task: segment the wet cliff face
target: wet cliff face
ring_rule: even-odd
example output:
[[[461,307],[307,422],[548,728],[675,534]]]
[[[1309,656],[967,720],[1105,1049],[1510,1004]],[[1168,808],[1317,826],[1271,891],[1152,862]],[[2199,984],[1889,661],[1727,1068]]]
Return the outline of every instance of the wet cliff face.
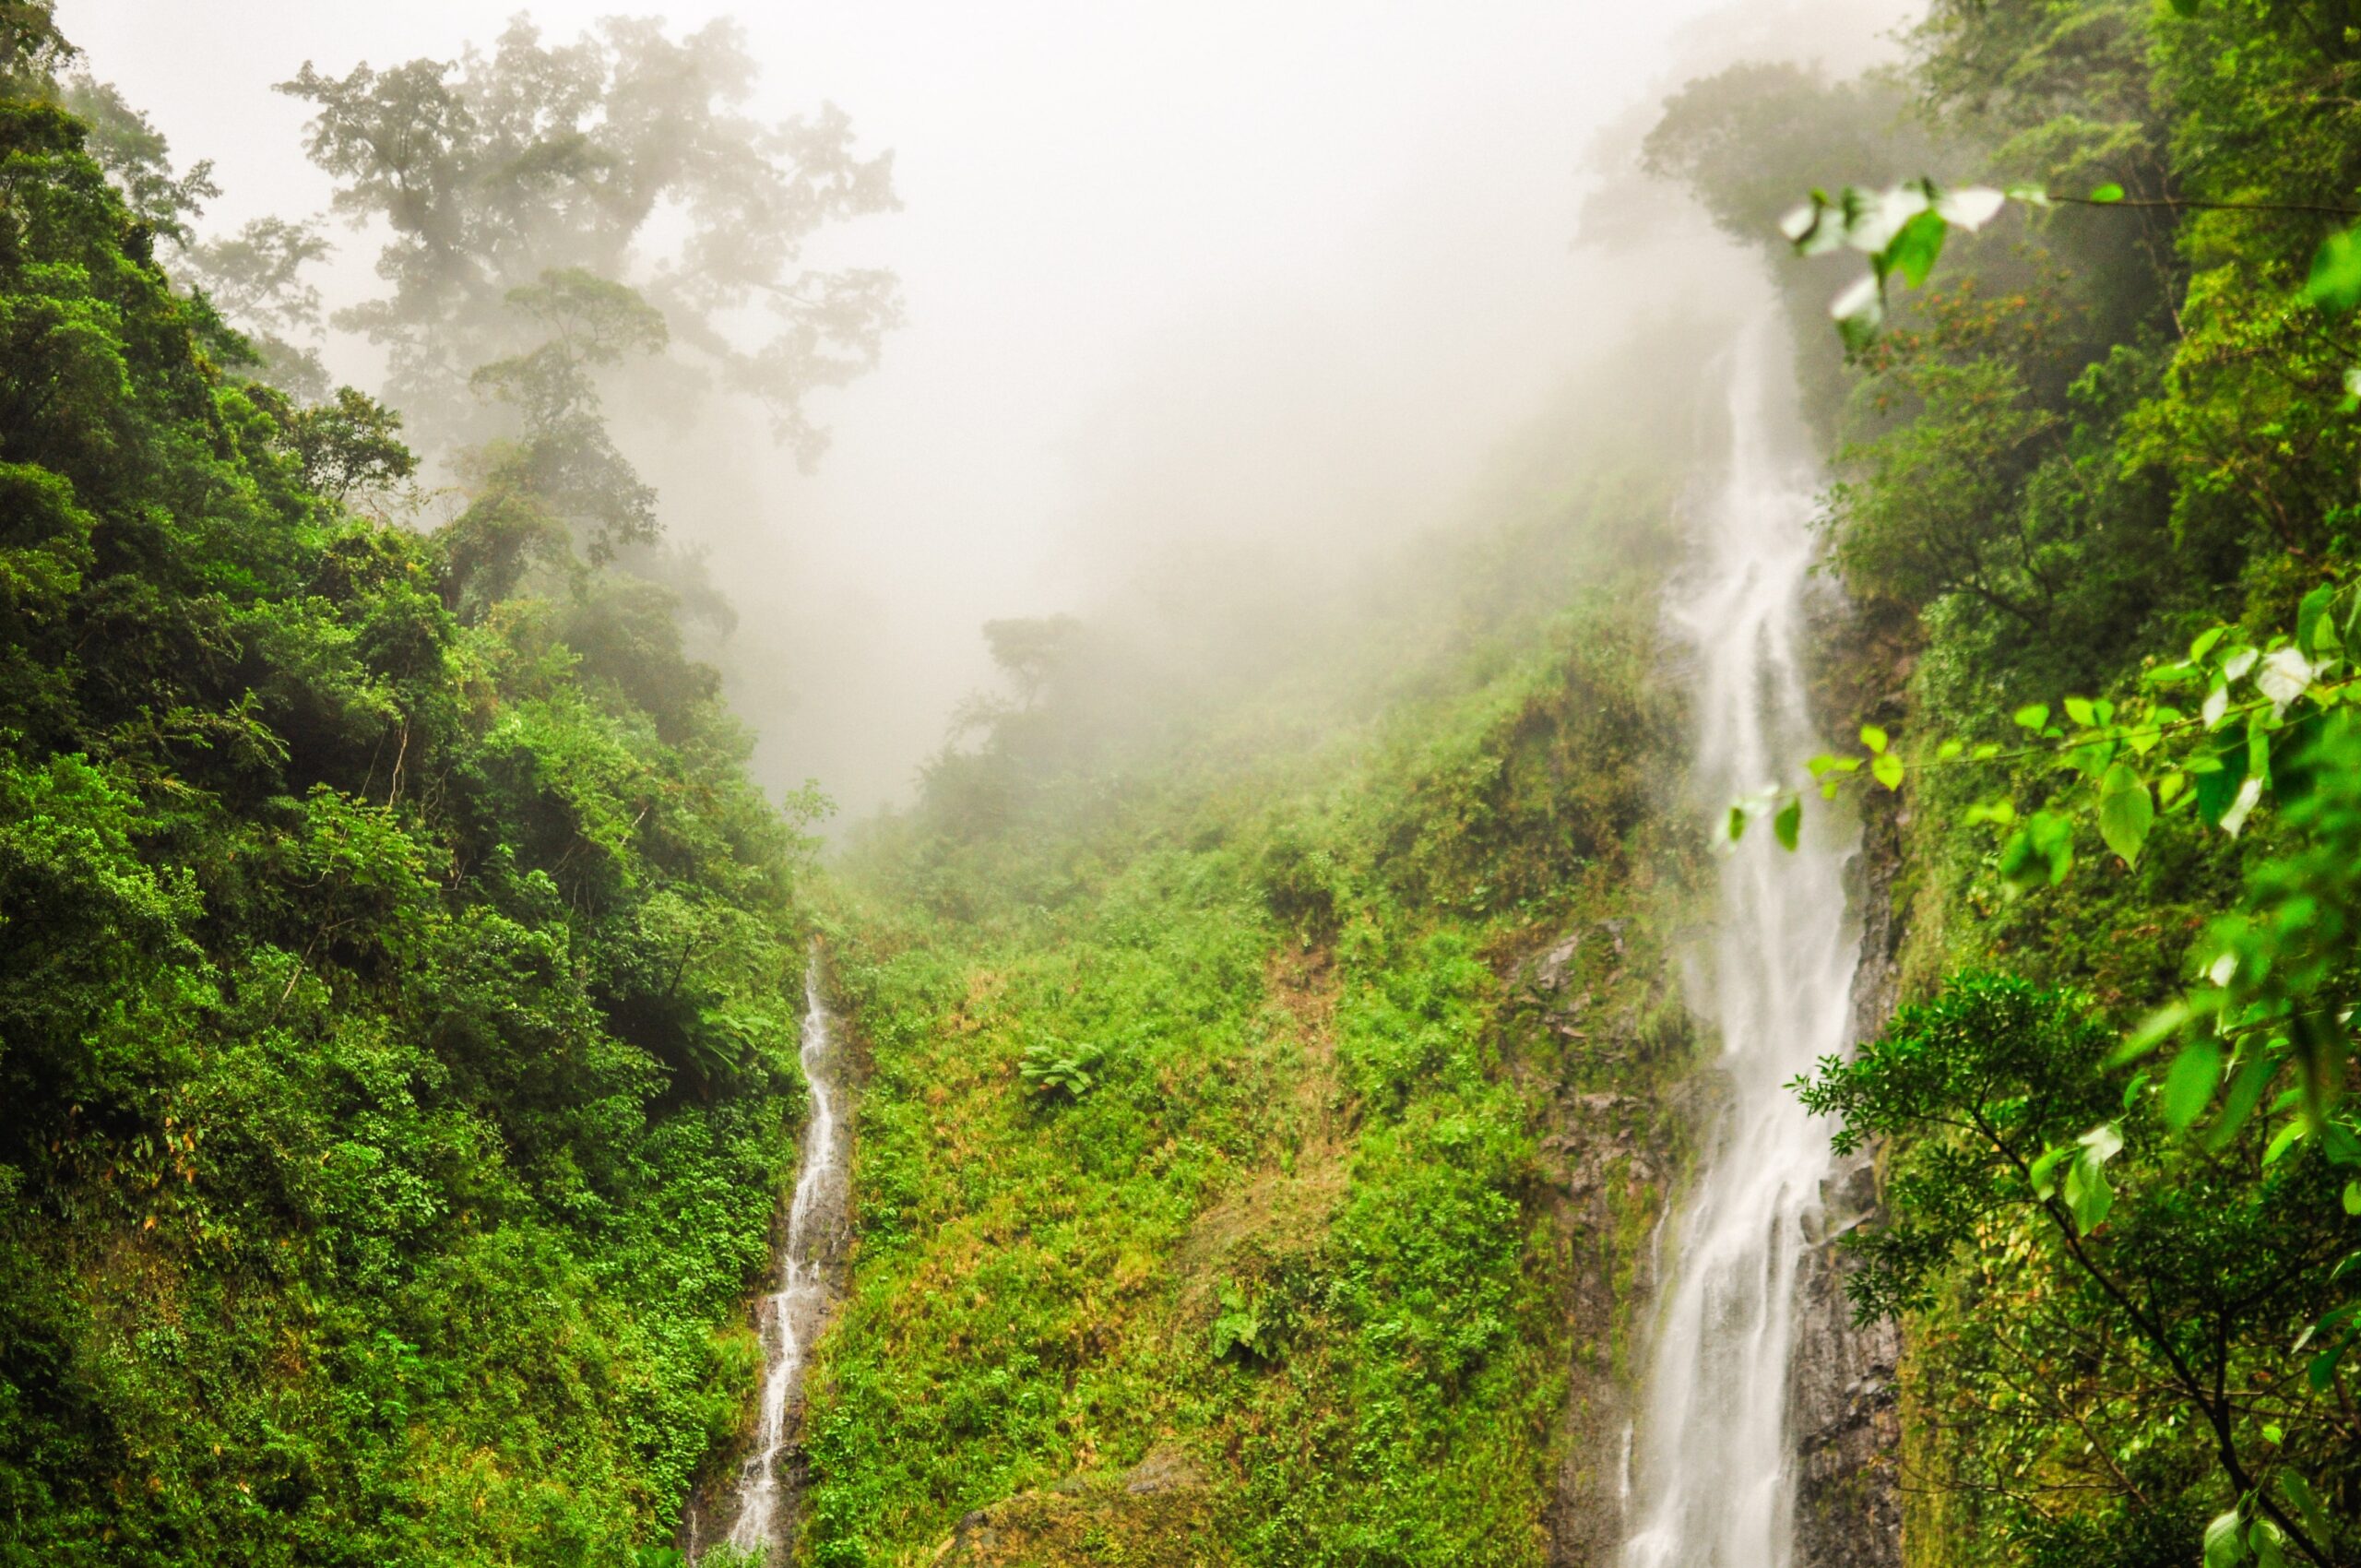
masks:
[[[1821,1213],[1798,1276],[1798,1313],[1789,1394],[1789,1430],[1796,1435],[1797,1491],[1796,1519],[1797,1568],[1897,1568],[1903,1559],[1897,1466],[1901,1436],[1898,1379],[1900,1328],[1892,1320],[1855,1328],[1844,1286],[1850,1265],[1839,1244],[1844,1235],[1875,1216],[1879,1205],[1875,1155],[1865,1153],[1839,1163],[1823,1187]],[[1888,808],[1864,822],[1861,848],[1848,875],[1848,897],[1862,924],[1862,945],[1853,990],[1852,1038],[1856,1043],[1878,1031],[1896,1003],[1902,927],[1892,896],[1902,856],[1902,815]]]

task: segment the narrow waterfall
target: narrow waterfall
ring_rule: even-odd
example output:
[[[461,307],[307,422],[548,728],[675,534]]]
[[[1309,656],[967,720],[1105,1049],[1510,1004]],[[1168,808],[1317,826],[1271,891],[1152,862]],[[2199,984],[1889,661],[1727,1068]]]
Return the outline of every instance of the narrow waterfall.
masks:
[[[1842,869],[1853,847],[1822,813],[1809,813],[1799,852],[1781,853],[1762,823],[1723,862],[1706,1009],[1719,1025],[1729,1102],[1706,1146],[1695,1190],[1679,1218],[1635,1454],[1633,1531],[1625,1547],[1626,1568],[1786,1568],[1793,1557],[1795,1469],[1786,1415],[1797,1265],[1808,1218],[1831,1164],[1827,1128],[1806,1116],[1785,1084],[1845,1044],[1855,950],[1845,912]],[[1701,564],[1679,600],[1675,619],[1699,654],[1697,779],[1706,801],[1718,803],[1797,776],[1813,742],[1801,664],[1814,475],[1790,416],[1785,345],[1773,329],[1750,331],[1729,354],[1727,469],[1700,524]]]
[[[824,1000],[821,960],[815,947],[807,963],[800,1054],[810,1094],[810,1111],[780,1257],[777,1289],[760,1302],[759,1322],[765,1363],[756,1446],[742,1466],[733,1494],[734,1518],[725,1540],[735,1551],[783,1560],[792,1528],[796,1486],[782,1462],[800,1419],[807,1348],[823,1325],[834,1286],[830,1276],[844,1225],[848,1194],[848,1136],[840,1121],[842,1088],[836,1051],[835,1021]]]

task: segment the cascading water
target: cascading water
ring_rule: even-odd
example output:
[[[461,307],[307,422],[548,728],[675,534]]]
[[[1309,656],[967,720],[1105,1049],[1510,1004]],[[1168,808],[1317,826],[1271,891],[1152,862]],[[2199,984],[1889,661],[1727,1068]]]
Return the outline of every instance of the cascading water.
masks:
[[[1786,1084],[1845,1044],[1855,950],[1846,918],[1842,870],[1852,849],[1818,813],[1797,853],[1780,853],[1763,824],[1723,862],[1707,1011],[1718,1022],[1731,1094],[1677,1233],[1669,1294],[1658,1322],[1652,1382],[1638,1436],[1635,1529],[1625,1544],[1626,1568],[1786,1568],[1793,1557],[1794,1472],[1786,1414],[1797,1266],[1809,1218],[1831,1167],[1828,1129],[1805,1114]],[[1721,802],[1795,778],[1813,742],[1800,661],[1813,486],[1800,435],[1783,428],[1782,356],[1775,333],[1753,330],[1730,353],[1727,474],[1701,527],[1703,564],[1675,616],[1699,653],[1697,782],[1708,800]]]
[[[735,1517],[725,1540],[731,1549],[745,1553],[783,1550],[792,1523],[793,1488],[781,1464],[799,1417],[807,1348],[823,1325],[832,1290],[831,1273],[848,1200],[848,1139],[839,1120],[840,1096],[833,1018],[823,995],[820,957],[815,950],[807,964],[800,1054],[810,1094],[810,1112],[779,1263],[778,1289],[760,1303],[759,1322],[765,1361],[756,1445],[741,1468],[734,1492]]]

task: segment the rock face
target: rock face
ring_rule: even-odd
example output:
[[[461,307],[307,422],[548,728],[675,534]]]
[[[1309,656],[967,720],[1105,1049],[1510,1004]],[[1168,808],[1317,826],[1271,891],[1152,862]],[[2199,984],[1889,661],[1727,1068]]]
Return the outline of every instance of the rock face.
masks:
[[[1844,1289],[1850,1264],[1837,1245],[1844,1234],[1876,1216],[1879,1201],[1873,1157],[1866,1153],[1841,1163],[1823,1187],[1821,1227],[1799,1271],[1797,1336],[1789,1391],[1789,1429],[1797,1435],[1797,1562],[1799,1568],[1898,1568],[1903,1560],[1897,1462],[1901,1434],[1897,1372],[1901,1346],[1898,1327],[1892,1320],[1856,1329]],[[1862,919],[1862,947],[1852,996],[1853,1035],[1857,1042],[1880,1029],[1896,1000],[1901,929],[1889,894],[1901,852],[1901,819],[1887,812],[1866,822],[1850,898]]]

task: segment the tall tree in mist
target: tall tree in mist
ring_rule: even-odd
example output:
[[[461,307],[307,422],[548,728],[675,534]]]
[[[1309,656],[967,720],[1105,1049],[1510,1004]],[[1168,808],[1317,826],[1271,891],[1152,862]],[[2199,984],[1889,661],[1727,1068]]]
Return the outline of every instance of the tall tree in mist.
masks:
[[[392,233],[376,264],[392,292],[337,316],[390,352],[389,398],[410,410],[430,439],[480,439],[486,427],[469,381],[487,362],[528,360],[564,336],[543,301],[561,275],[635,291],[655,313],[701,388],[752,395],[765,404],[777,435],[809,463],[826,442],[804,406],[809,392],[846,382],[875,363],[882,337],[900,315],[896,279],[880,269],[816,270],[801,265],[805,243],[832,222],[895,208],[890,155],[858,157],[848,118],[831,105],[816,116],[765,124],[744,112],[757,72],[736,25],[720,20],[675,41],[657,19],[610,19],[569,44],[552,44],[521,17],[485,52],[326,76],[308,64],[280,89],[314,106],[306,149],[339,183],[333,209],[356,225],[381,220]]]

